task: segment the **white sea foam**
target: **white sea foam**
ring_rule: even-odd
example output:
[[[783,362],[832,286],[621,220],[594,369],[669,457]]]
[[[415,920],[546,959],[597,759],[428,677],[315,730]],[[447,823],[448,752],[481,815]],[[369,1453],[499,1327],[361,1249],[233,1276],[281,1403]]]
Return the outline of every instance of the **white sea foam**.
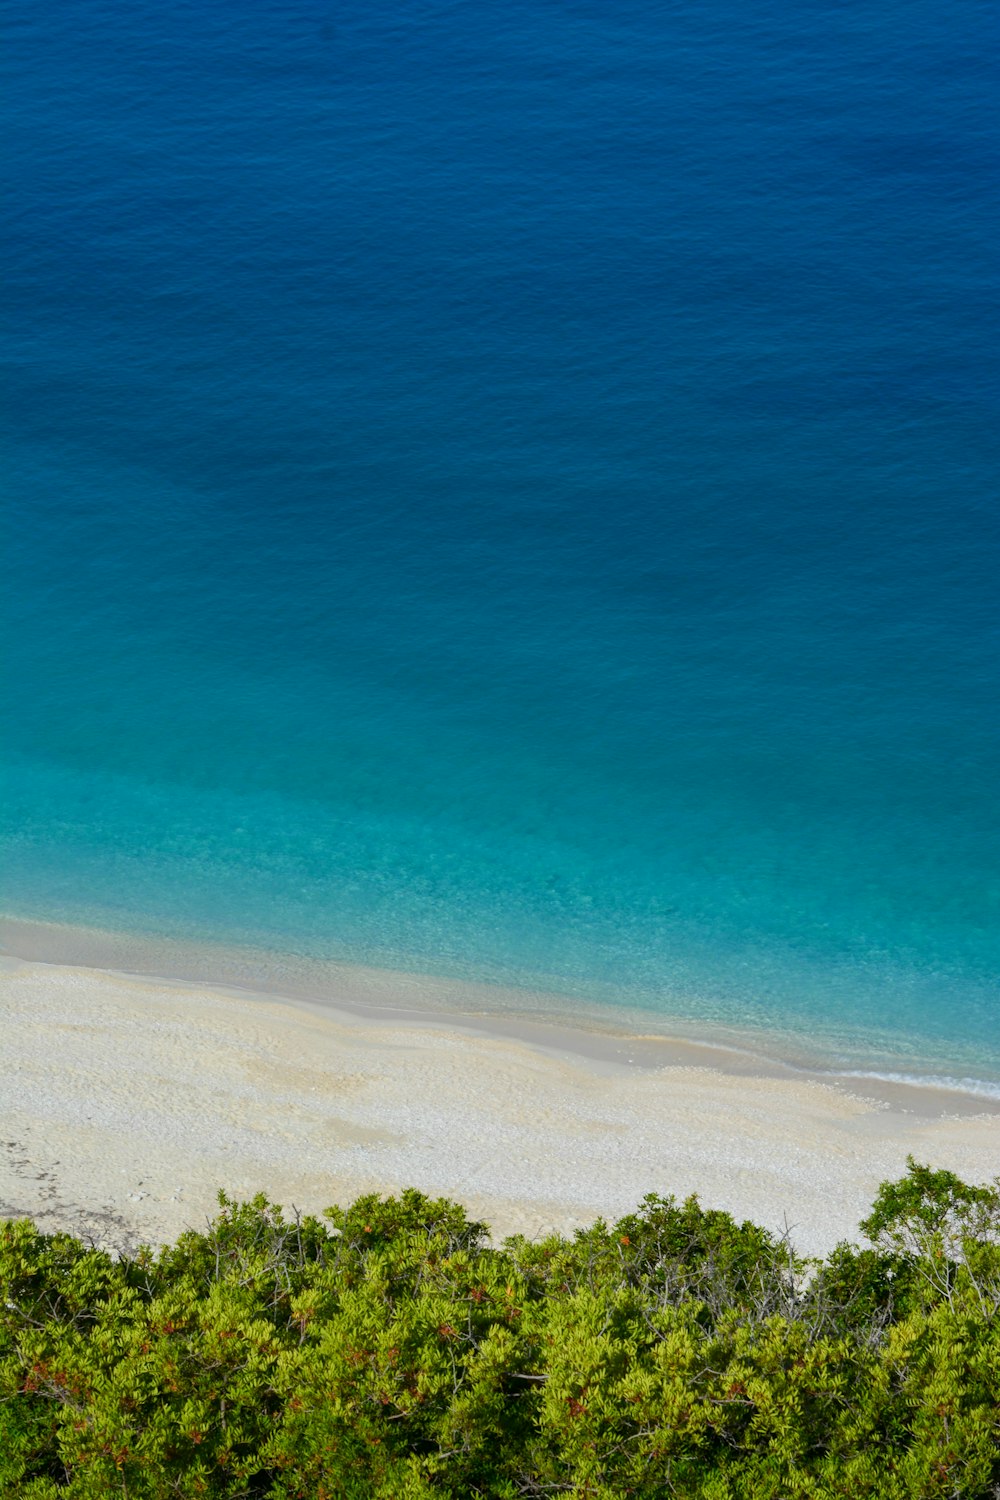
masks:
[[[864,1080],[958,1093],[1000,1101],[1000,1081],[996,1082],[969,1076],[962,1077],[859,1069],[855,1070],[838,1070],[837,1077]]]

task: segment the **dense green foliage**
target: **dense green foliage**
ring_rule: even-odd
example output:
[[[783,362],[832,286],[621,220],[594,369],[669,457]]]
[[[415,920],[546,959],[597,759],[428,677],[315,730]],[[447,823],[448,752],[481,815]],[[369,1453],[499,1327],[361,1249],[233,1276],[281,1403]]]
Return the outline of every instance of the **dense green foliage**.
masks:
[[[518,1237],[494,1249],[458,1206],[410,1192],[386,1201],[371,1196],[319,1219],[288,1219],[262,1198],[241,1206],[226,1199],[206,1234],[186,1233],[175,1246],[118,1261],[65,1235],[43,1236],[27,1221],[0,1226],[0,1495],[29,1497],[272,1497],[276,1500],[421,1500],[425,1497],[698,1497],[702,1500],[795,1500],[799,1497],[991,1497],[1000,1495],[1000,1193],[912,1163],[904,1180],[884,1186],[864,1226],[869,1248],[842,1245],[823,1263],[804,1263],[764,1230],[697,1204],[653,1197],[621,1222],[534,1244]]]

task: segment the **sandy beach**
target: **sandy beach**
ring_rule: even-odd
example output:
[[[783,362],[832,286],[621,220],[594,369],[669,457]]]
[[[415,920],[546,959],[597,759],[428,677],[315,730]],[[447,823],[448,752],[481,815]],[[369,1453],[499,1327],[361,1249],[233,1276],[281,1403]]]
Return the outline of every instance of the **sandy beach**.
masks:
[[[476,1016],[372,1009],[359,1004],[359,974],[406,999],[405,978],[361,970],[322,1006],[216,984],[151,978],[9,955],[0,969],[3,1044],[0,1214],[33,1217],[44,1230],[71,1229],[115,1250],[165,1240],[211,1216],[219,1187],[238,1197],[260,1192],[310,1212],[372,1190],[388,1193],[409,1185],[459,1199],[499,1235],[520,1231],[535,1236],[627,1212],[647,1193],[698,1194],[703,1202],[790,1233],[802,1252],[821,1253],[854,1232],[879,1182],[902,1171],[908,1153],[979,1181],[1000,1172],[1000,1105],[931,1089],[855,1086],[683,1042],[673,1044]]]

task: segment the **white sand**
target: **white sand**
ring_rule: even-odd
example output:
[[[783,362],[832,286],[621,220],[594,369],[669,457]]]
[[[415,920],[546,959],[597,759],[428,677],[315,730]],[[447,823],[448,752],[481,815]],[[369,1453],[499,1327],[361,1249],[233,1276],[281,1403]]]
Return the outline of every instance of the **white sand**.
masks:
[[[522,1230],[534,1236],[629,1211],[649,1191],[687,1195],[781,1231],[787,1223],[800,1250],[819,1254],[855,1231],[880,1181],[903,1171],[907,1152],[980,1181],[1000,1172],[1000,1111],[932,1091],[902,1090],[866,1098],[828,1081],[797,1075],[754,1076],[701,1065],[628,1066],[625,1045],[558,1049],[448,1023],[447,1017],[380,1019],[184,982],[149,980],[97,970],[6,959],[0,971],[0,1215],[31,1215],[43,1229],[67,1228],[114,1248],[168,1239],[212,1215],[217,1188],[245,1197],[259,1191],[310,1212],[370,1190],[389,1192],[410,1185],[458,1199],[501,1234]],[[703,1063],[706,1053],[682,1046],[677,1056]]]

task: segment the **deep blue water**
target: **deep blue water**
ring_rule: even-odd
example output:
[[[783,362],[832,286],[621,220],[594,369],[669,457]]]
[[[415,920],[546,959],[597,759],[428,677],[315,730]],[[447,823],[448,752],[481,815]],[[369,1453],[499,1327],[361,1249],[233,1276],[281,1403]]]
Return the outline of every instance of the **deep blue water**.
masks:
[[[6,7],[8,264],[4,475],[8,504],[3,907],[21,915],[235,942],[520,984],[697,1019],[797,1032],[812,1046],[855,1060],[915,1055],[932,1070],[1000,1076],[998,336],[1000,130],[988,60],[997,29],[987,4],[738,3],[297,3],[15,2]]]

